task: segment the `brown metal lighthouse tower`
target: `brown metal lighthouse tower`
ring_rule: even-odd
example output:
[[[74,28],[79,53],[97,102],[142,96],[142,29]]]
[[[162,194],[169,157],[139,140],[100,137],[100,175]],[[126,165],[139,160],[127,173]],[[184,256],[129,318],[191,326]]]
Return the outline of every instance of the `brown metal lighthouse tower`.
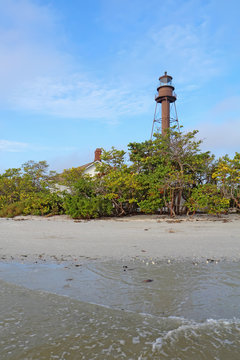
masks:
[[[159,78],[160,82],[157,88],[157,93],[155,97],[156,105],[153,123],[151,137],[152,138],[154,132],[158,132],[160,128],[156,126],[158,122],[161,126],[161,133],[164,134],[169,127],[172,122],[177,122],[178,125],[176,107],[175,102],[177,98],[174,89],[175,89],[172,83],[172,77],[165,72],[164,75]],[[175,113],[175,117],[171,117],[171,105],[174,105]],[[161,114],[158,114],[159,109],[158,104],[161,104]]]

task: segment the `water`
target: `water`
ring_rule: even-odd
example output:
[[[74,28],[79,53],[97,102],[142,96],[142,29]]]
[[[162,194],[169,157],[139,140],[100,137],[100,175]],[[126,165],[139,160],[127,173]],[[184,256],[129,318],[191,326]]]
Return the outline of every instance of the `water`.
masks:
[[[134,261],[130,262],[92,262],[77,264],[72,263],[40,265],[5,263],[0,264],[0,320],[0,348],[1,358],[5,360],[56,359],[68,360],[79,359],[126,359],[130,360],[161,359],[215,359],[240,360],[240,263],[226,261],[196,264],[189,261],[168,263],[164,261],[157,263]]]

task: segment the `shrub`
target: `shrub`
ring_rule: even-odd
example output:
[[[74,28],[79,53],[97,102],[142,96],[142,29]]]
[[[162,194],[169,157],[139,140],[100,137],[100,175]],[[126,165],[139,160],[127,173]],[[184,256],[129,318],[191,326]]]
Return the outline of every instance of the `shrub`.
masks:
[[[45,193],[34,193],[25,198],[16,202],[7,204],[1,208],[0,213],[0,217],[14,217],[20,215],[55,215],[63,213],[63,201],[57,194]]]
[[[218,214],[226,212],[229,207],[229,199],[225,198],[226,197],[221,196],[220,191],[215,184],[205,184],[198,187],[193,190],[191,196],[185,205],[186,205],[190,212],[203,211],[209,214]]]
[[[2,208],[0,211],[0,217],[3,217],[12,218],[19,215],[22,215],[24,211],[24,206],[25,206],[24,202],[15,202],[2,207]]]
[[[154,214],[158,212],[159,212],[159,210],[163,208],[163,203],[162,199],[154,199],[150,197],[148,198],[150,199],[146,199],[139,202],[138,204],[141,211],[147,214]]]
[[[86,198],[81,198],[77,196],[66,196],[64,203],[64,208],[67,214],[76,219],[79,218],[88,219],[95,218],[103,216],[108,216],[112,215],[113,208],[110,200],[104,199],[100,197]]]
[[[48,215],[55,215],[62,214],[63,212],[63,199],[55,193],[35,193],[37,194],[33,194],[28,198],[24,201],[24,207],[23,214],[26,215],[41,215],[39,216]]]

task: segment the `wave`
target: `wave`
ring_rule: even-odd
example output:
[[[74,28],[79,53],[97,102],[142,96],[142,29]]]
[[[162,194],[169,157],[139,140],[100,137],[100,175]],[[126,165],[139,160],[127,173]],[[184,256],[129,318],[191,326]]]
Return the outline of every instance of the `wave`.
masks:
[[[185,359],[185,357],[180,357],[187,354],[187,358],[198,355],[200,359],[210,358],[219,359],[239,359],[240,339],[239,335],[240,331],[240,318],[226,319],[218,319],[218,320],[210,318],[202,322],[197,322],[180,318],[175,319],[182,322],[182,324],[174,329],[167,331],[161,336],[156,338],[152,345],[152,352],[164,356],[160,359],[170,359],[173,353],[178,349],[178,359]],[[226,357],[228,353],[230,357]]]

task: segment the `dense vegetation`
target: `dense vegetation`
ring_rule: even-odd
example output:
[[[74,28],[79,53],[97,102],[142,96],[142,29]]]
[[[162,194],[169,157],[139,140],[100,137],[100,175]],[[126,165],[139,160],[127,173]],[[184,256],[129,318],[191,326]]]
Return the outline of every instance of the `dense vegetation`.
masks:
[[[30,161],[17,169],[9,169],[0,176],[0,216],[11,217],[22,214],[44,215],[67,214],[74,218],[95,218],[103,216],[120,216],[137,213],[153,214],[158,213],[166,213],[172,216],[184,214],[193,214],[198,211],[213,214],[227,213],[231,207],[240,212],[240,153],[236,153],[232,160],[227,155],[217,160],[208,152],[201,152],[200,147],[201,141],[197,141],[195,137],[197,131],[187,133],[179,132],[173,128],[165,135],[155,134],[154,140],[141,143],[129,143],[129,154],[124,151],[113,148],[109,151],[102,150],[101,164],[97,166],[97,176],[91,177],[86,175],[78,168],[69,169],[60,174],[48,171],[48,166],[45,161],[38,162]]]

